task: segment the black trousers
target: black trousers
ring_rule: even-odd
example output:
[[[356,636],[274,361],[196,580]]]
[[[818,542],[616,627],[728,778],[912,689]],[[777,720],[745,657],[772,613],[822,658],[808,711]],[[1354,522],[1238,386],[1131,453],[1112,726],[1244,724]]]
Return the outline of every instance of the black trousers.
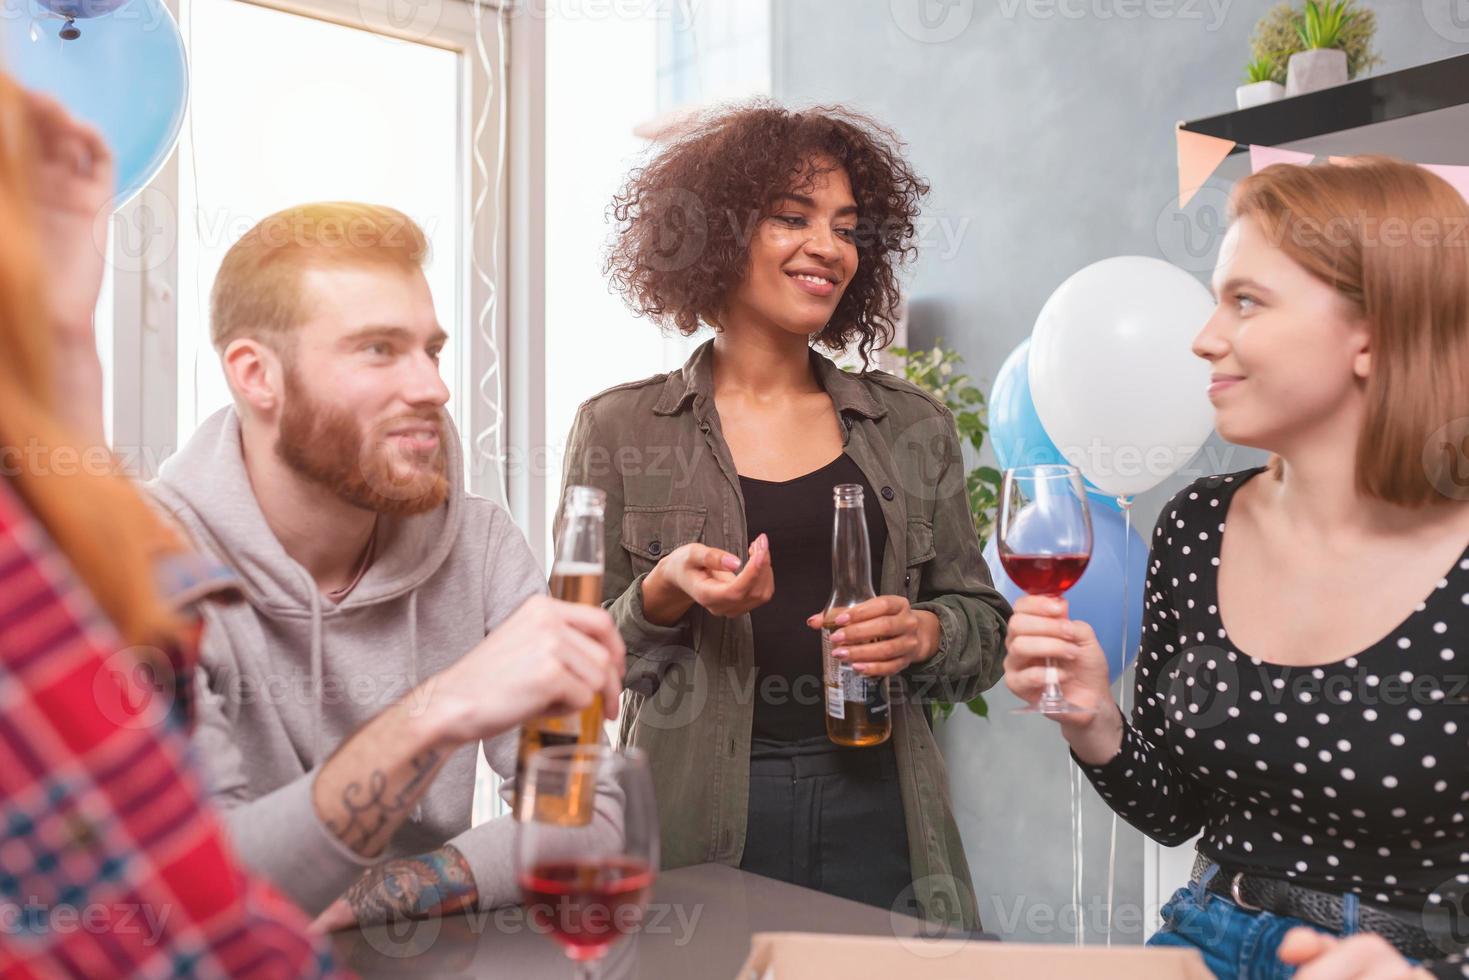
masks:
[[[747,832],[740,869],[890,910],[911,882],[908,840],[892,740],[876,747],[842,748],[823,736],[796,742],[775,742],[757,739],[752,744]]]

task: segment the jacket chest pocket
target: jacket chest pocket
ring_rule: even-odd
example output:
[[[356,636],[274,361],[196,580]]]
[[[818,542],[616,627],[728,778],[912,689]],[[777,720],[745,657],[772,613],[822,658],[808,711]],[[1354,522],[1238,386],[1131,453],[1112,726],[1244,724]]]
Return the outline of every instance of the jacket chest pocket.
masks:
[[[907,564],[904,581],[906,596],[910,602],[917,601],[925,565],[935,558],[936,552],[932,522],[921,518],[910,518],[907,527]]]
[[[707,516],[707,509],[701,506],[681,505],[658,506],[625,506],[622,517],[621,546],[629,554],[634,576],[651,570],[661,558],[684,544],[700,540]]]

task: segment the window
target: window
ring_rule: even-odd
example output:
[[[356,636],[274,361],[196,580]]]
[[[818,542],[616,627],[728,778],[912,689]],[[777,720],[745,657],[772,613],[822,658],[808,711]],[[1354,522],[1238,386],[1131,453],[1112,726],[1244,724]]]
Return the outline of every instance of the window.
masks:
[[[658,112],[663,113],[692,105],[716,103],[768,94],[771,89],[771,63],[770,4],[761,0],[663,0],[664,14],[660,24],[658,50]]]
[[[310,201],[355,200],[395,207],[413,218],[431,239],[426,272],[440,320],[451,338],[442,361],[453,413],[459,408],[460,357],[465,333],[465,259],[461,217],[469,212],[460,181],[460,54],[427,44],[403,42],[364,30],[236,0],[193,0],[189,32],[192,73],[191,116],[179,149],[179,222],[178,441],[180,446],[206,417],[230,402],[228,388],[208,336],[209,293],[223,255],[242,233],[276,210]]]
[[[186,0],[181,21],[192,73],[189,116],[175,154],[150,185],[114,217],[110,274],[97,314],[111,438],[138,475],[148,478],[201,421],[228,402],[228,391],[208,336],[208,295],[219,264],[230,245],[249,227],[280,208],[314,200],[360,199],[397,207],[421,223],[431,242],[426,271],[440,321],[450,336],[442,368],[451,395],[450,410],[464,440],[471,488],[497,497],[503,494],[503,462],[476,451],[487,426],[501,418],[500,391],[476,383],[497,360],[505,335],[504,304],[491,302],[505,277],[506,197],[501,151],[507,92],[500,72],[508,18],[489,0],[412,5],[406,21],[400,0],[280,0],[280,4],[239,0]]]
[[[546,26],[546,223],[545,374],[541,397],[528,410],[541,413],[545,450],[533,458],[545,464],[532,466],[544,510],[525,524],[528,537],[546,556],[554,529],[549,526],[559,498],[565,441],[579,403],[607,387],[679,367],[708,334],[664,336],[653,324],[633,316],[609,288],[601,266],[612,229],[607,213],[615,192],[644,154],[657,148],[634,132],[651,120],[696,103],[761,95],[769,92],[769,3],[752,0],[664,0],[619,17],[549,19]]]

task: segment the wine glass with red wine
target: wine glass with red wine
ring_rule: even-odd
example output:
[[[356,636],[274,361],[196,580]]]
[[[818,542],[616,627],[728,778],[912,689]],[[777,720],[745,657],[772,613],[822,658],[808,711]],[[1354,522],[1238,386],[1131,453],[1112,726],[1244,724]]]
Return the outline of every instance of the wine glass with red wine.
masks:
[[[530,921],[558,942],[577,966],[578,980],[595,979],[598,962],[617,941],[640,927],[658,866],[659,829],[647,755],[635,748],[617,749],[604,745],[569,744],[542,748],[531,756],[525,771],[518,814],[516,858],[519,887]]]
[[[1092,525],[1085,486],[1077,468],[1066,465],[1039,465],[1006,469],[1002,481],[997,544],[1000,560],[1011,580],[1027,594],[1059,597],[1080,579],[1090,559],[1093,543]],[[1017,709],[1018,713],[1053,715],[1095,712],[1069,702],[1062,694],[1055,665],[1047,659],[1044,693],[1036,704]]]

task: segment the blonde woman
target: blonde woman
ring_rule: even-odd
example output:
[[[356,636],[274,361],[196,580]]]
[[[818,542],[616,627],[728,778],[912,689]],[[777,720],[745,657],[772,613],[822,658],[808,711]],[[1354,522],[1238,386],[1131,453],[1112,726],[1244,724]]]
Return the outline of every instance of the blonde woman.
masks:
[[[1007,643],[1006,683],[1027,702],[1040,696],[1047,656],[1060,662],[1066,697],[1099,711],[1059,719],[1075,759],[1113,809],[1156,840],[1176,846],[1202,832],[1193,880],[1167,904],[1154,945],[1194,947],[1219,977],[1345,978],[1462,977],[1463,917],[1469,882],[1469,505],[1465,452],[1469,420],[1469,206],[1447,183],[1419,167],[1382,157],[1328,166],[1272,166],[1240,183],[1214,281],[1218,309],[1194,341],[1194,351],[1214,367],[1209,393],[1223,438],[1274,452],[1271,466],[1198,481],[1165,507],[1154,534],[1135,712],[1126,720],[1110,697],[1105,660],[1088,625],[1068,620],[1064,601],[1031,597],[1018,602]]]

